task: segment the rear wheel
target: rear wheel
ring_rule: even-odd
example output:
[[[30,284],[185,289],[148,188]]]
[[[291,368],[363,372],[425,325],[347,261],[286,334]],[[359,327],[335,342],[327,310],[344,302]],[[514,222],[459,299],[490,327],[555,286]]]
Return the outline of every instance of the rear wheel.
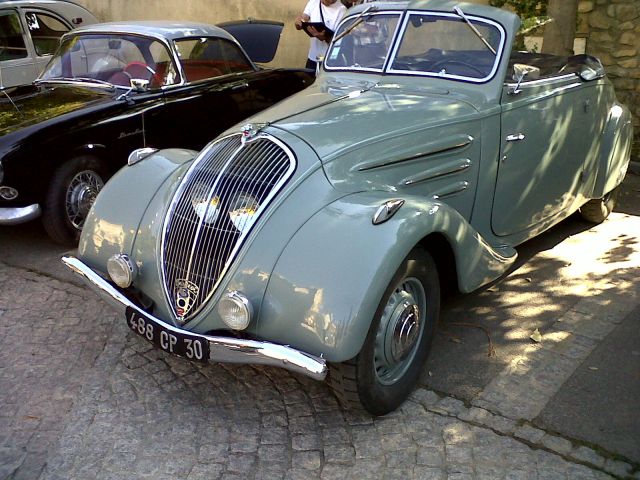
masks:
[[[579,211],[582,217],[586,220],[593,223],[601,223],[608,217],[615,207],[619,191],[619,187],[616,187],[602,198],[592,199],[582,206]]]
[[[104,166],[94,157],[88,156],[80,156],[66,162],[54,172],[47,192],[42,219],[45,230],[52,239],[58,243],[73,246],[77,244],[83,226],[89,211],[94,202],[97,195],[104,185],[106,174]]]
[[[419,249],[414,249],[396,272],[380,302],[361,352],[351,361],[330,366],[330,384],[345,406],[360,407],[375,415],[383,415],[396,409],[413,390],[428,355],[438,319],[440,304],[439,278],[435,263],[429,253]]]

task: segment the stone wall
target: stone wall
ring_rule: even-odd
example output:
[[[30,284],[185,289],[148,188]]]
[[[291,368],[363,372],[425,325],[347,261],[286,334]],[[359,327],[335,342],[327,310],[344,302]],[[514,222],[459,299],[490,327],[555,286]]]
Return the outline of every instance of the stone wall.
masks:
[[[587,37],[586,52],[601,59],[615,87],[618,99],[629,107],[634,116],[634,125],[635,137],[633,157],[635,161],[640,161],[640,0],[579,0],[579,16],[577,30],[577,35]]]

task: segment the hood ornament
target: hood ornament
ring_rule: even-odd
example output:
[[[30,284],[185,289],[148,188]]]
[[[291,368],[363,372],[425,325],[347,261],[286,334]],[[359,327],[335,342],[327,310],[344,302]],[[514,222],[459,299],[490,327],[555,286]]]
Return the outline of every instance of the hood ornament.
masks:
[[[241,141],[243,145],[254,140],[258,136],[262,129],[269,125],[268,123],[258,124],[254,124],[248,123],[241,127],[241,135],[242,133]]]

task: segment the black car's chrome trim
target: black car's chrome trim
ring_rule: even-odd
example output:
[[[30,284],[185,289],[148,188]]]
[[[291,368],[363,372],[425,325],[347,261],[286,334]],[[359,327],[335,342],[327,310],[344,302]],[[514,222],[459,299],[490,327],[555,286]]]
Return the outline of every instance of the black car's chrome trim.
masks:
[[[300,351],[288,346],[259,341],[216,336],[202,335],[175,327],[143,311],[132,302],[120,291],[95,272],[80,260],[72,256],[63,256],[62,263],[81,277],[90,286],[99,293],[101,297],[121,314],[124,320],[127,307],[132,309],[144,316],[150,317],[164,328],[173,332],[199,337],[208,342],[210,349],[209,361],[213,362],[269,365],[283,368],[293,372],[303,374],[316,380],[324,380],[327,374],[328,368],[324,359]]]
[[[27,222],[37,218],[41,215],[41,209],[39,204],[34,204],[26,207],[22,207],[0,208],[0,225],[6,226],[19,224]]]

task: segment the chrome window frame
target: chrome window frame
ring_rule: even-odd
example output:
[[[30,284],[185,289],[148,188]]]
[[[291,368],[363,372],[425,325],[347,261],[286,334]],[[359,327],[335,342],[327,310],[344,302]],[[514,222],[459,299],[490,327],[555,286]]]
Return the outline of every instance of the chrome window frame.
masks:
[[[433,72],[422,72],[407,70],[398,70],[390,68],[395,60],[409,21],[412,15],[445,17],[464,22],[457,14],[445,12],[417,10],[408,10],[405,15],[400,31],[400,35],[395,40],[394,47],[387,66],[386,73],[423,77],[427,77],[480,84],[489,82],[494,78],[500,65],[503,54],[506,41],[506,29],[499,23],[490,19],[473,15],[466,15],[471,20],[480,23],[484,23],[496,27],[501,36],[494,62],[491,72],[485,78],[477,78],[458,75],[446,74],[441,74]]]
[[[403,21],[402,17],[406,11],[402,10],[386,10],[382,11],[372,12],[368,15],[366,17],[382,15],[397,15],[398,21],[394,32],[391,38],[390,48],[387,52],[385,60],[381,68],[358,68],[353,66],[347,67],[327,67],[327,61],[330,52],[333,47],[333,41],[331,44],[323,61],[323,69],[327,71],[348,71],[357,72],[384,73],[390,59],[399,35]],[[343,19],[336,30],[336,33],[338,33],[343,24],[349,21],[354,21],[353,15]]]

